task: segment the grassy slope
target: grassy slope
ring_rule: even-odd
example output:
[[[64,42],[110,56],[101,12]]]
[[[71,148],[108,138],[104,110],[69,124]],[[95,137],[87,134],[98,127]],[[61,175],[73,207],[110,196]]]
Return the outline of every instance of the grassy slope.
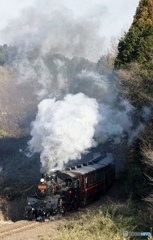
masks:
[[[80,239],[89,240],[120,240],[124,239],[123,234],[124,231],[135,232],[150,231],[150,229],[145,228],[141,218],[141,214],[138,214],[137,207],[130,203],[130,201],[123,203],[112,203],[106,199],[105,203],[102,203],[100,207],[91,209],[87,211],[87,213],[79,215],[77,220],[72,220],[68,222],[65,226],[62,226],[59,232],[59,236],[53,239],[56,240],[76,240]],[[142,239],[148,239],[146,238],[141,238]],[[129,237],[125,239],[130,239]],[[136,237],[132,239],[137,239]]]

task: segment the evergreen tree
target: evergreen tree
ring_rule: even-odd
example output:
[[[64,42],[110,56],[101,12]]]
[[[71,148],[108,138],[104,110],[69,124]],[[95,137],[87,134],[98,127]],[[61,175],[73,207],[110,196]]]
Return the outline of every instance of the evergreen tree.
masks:
[[[124,34],[124,35],[119,42],[118,47],[118,54],[116,59],[115,60],[115,68],[126,67],[127,64],[133,62],[137,62],[147,68],[152,68],[153,66],[153,0],[140,0],[139,5],[137,9],[134,17],[133,22],[128,32]]]

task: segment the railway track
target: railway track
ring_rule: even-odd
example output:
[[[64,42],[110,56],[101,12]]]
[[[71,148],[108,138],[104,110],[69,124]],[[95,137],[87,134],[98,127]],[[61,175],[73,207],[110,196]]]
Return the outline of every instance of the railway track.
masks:
[[[43,226],[45,224],[49,224],[49,222],[32,222],[24,221],[20,221],[15,223],[6,224],[4,225],[3,223],[0,227],[0,239],[4,239],[5,238],[13,235],[16,234],[26,231],[30,229],[33,229],[37,227]]]
[[[54,221],[47,221],[43,222],[33,221],[28,221],[24,220],[18,221],[14,223],[12,222],[8,222],[0,223],[0,239],[7,240],[21,240],[25,239],[30,240],[37,239],[41,239],[43,238],[38,237],[46,233],[46,231],[42,229],[48,229],[47,231],[50,231],[54,234],[58,231],[57,230],[63,223],[71,220],[80,218],[80,215],[85,213],[92,208],[93,208],[99,205],[101,201],[97,201],[96,204],[92,204],[85,208],[82,208],[77,211],[72,212],[68,212],[66,215],[61,218],[54,219],[56,220]],[[36,233],[39,235],[34,235],[32,235]],[[22,237],[25,236],[26,234],[26,237]]]
[[[52,232],[57,231],[58,227],[65,222],[75,218],[77,216],[77,212],[72,213],[72,212],[68,213],[67,214],[67,215],[61,218],[58,218],[52,221],[39,222],[37,221],[28,221],[24,220],[13,223],[14,222],[5,222],[0,224],[0,239],[18,239],[24,239],[20,237],[22,233],[25,234],[25,232],[37,230],[41,235],[41,231],[43,228],[47,228],[52,230]],[[30,239],[36,239],[34,238],[27,238]]]

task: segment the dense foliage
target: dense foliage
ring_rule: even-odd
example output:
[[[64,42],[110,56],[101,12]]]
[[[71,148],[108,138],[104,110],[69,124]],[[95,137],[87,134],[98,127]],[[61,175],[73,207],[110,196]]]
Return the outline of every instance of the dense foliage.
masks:
[[[141,115],[141,109],[146,108],[150,113],[150,117],[144,122],[141,118],[139,123],[143,128],[141,134],[131,149],[134,154],[128,156],[131,163],[127,166],[125,174],[128,177],[125,179],[127,192],[131,193],[133,197],[139,198],[144,201],[147,207],[147,211],[150,213],[153,205],[153,192],[152,188],[153,180],[153,115],[152,111],[153,109],[153,73],[153,0],[140,0],[140,2],[133,20],[133,22],[128,32],[124,34],[124,35],[119,42],[118,47],[118,54],[114,63],[116,76],[119,80],[121,84],[123,93],[136,108],[137,115]],[[153,216],[149,218],[152,221]],[[128,185],[131,189],[129,191]],[[136,184],[132,184],[133,181]]]
[[[124,34],[124,35],[119,42],[118,47],[118,55],[115,61],[115,68],[126,67],[128,63],[135,62],[136,62],[142,65],[146,68],[153,68],[153,0],[140,0],[140,2],[133,20],[133,22],[128,32]]]

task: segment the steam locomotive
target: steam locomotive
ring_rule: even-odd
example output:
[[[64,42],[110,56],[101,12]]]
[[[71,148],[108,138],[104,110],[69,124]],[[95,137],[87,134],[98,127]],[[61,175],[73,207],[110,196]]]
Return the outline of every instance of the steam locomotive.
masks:
[[[35,219],[39,221],[51,220],[56,217],[62,215],[66,212],[82,207],[104,194],[113,182],[115,178],[115,157],[110,153],[106,153],[90,161],[61,171],[57,170],[54,170],[47,174],[43,174],[37,187],[35,191],[34,195],[29,195],[27,199],[28,203],[26,207],[26,218],[29,220]]]

